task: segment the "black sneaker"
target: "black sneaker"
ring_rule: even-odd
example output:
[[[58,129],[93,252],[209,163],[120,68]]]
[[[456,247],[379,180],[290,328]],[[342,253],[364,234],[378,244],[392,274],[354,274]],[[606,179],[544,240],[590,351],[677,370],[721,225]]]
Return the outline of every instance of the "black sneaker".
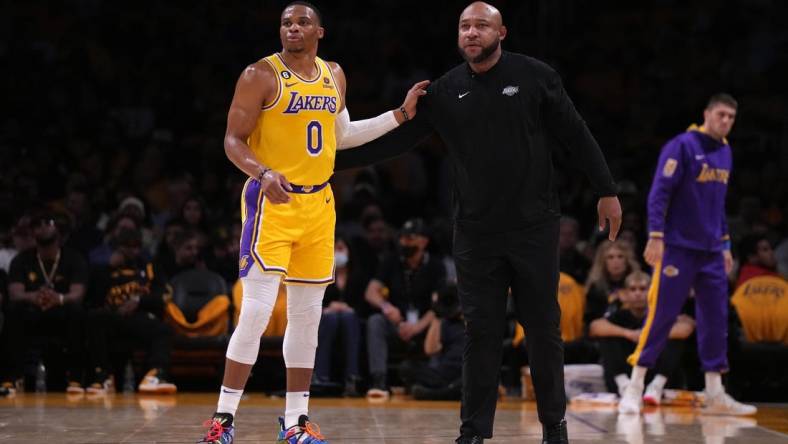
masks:
[[[542,444],[568,444],[567,424],[565,418],[558,423],[550,426],[543,425],[543,433]]]
[[[458,444],[483,444],[484,440],[483,438],[477,435],[471,436],[463,435],[456,439],[455,443]]]
[[[461,390],[457,387],[450,386],[441,388],[430,388],[417,384],[412,387],[411,393],[415,400],[461,400]]]
[[[346,378],[343,396],[348,397],[354,398],[362,396],[358,389],[360,381],[360,378],[357,376],[350,376]]]

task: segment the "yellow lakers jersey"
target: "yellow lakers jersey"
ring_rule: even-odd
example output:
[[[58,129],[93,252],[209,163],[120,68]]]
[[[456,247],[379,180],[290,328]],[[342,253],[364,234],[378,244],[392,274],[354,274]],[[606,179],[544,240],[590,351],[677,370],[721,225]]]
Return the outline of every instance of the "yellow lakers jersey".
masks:
[[[759,276],[747,280],[737,288],[731,299],[731,303],[735,308],[740,319],[745,336],[749,342],[775,342],[788,345],[788,282],[780,276]]]
[[[302,78],[287,66],[278,53],[262,59],[271,65],[277,75],[278,91],[275,99],[270,103],[264,104],[255,128],[247,142],[260,163],[284,175],[289,182],[299,185],[318,185],[328,181],[333,172],[336,153],[335,120],[340,108],[340,95],[332,72],[327,63],[319,58],[314,59],[319,74],[311,79]]]
[[[583,334],[583,318],[585,309],[586,299],[584,287],[576,282],[576,280],[569,275],[562,272],[559,274],[558,295],[558,300],[561,311],[560,326],[562,340],[566,342],[573,341],[582,338]],[[525,332],[522,326],[518,323],[516,326],[515,333],[513,340],[513,345],[518,346],[525,337]]]

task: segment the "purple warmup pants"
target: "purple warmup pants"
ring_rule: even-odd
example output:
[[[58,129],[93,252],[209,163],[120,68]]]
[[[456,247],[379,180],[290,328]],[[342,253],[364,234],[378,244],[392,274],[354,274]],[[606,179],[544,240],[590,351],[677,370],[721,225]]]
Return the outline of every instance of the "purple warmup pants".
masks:
[[[696,329],[700,359],[703,371],[713,371],[722,372],[728,369],[727,354],[728,284],[724,268],[724,259],[722,253],[694,250],[666,244],[662,262],[655,267],[648,295],[648,314],[635,351],[628,359],[629,365],[650,368],[654,366],[668,339],[669,333],[687,298],[691,289],[695,289],[696,313]]]

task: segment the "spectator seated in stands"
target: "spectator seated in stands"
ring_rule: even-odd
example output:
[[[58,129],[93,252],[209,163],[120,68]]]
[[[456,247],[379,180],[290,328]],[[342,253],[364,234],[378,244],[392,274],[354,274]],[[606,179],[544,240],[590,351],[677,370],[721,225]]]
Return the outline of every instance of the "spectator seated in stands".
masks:
[[[352,255],[345,240],[338,237],[335,242],[335,282],[327,287],[323,301],[323,310],[318,333],[318,348],[316,354],[313,383],[318,385],[331,383],[332,356],[344,356],[344,372],[345,396],[357,396],[359,380],[360,321],[355,309],[361,301],[358,294],[351,294],[351,269],[355,261],[351,259]],[[342,349],[338,348],[338,343],[343,345]]]
[[[586,284],[586,317],[585,322],[587,326],[594,320],[601,317],[610,304],[619,300],[619,296],[624,288],[624,279],[630,274],[636,271],[640,271],[640,265],[635,258],[631,245],[624,241],[620,240],[613,242],[605,239],[597,248],[594,261]]]
[[[42,361],[49,369],[56,368],[48,358],[65,358],[67,391],[71,393],[82,393],[83,363],[81,357],[83,350],[83,326],[84,312],[82,306],[88,280],[88,269],[84,259],[77,251],[61,246],[60,227],[52,213],[43,212],[31,218],[30,224],[36,243],[35,247],[21,252],[12,260],[8,280],[9,302],[2,348],[2,361],[4,365],[3,386],[10,389],[19,389],[23,387],[23,365],[30,350],[39,349]]]
[[[118,235],[121,230],[139,230],[140,228],[136,219],[128,214],[118,213],[111,218],[107,226],[105,235],[102,244],[92,249],[89,253],[88,257],[90,266],[108,266],[112,255],[115,251],[115,241]],[[143,251],[143,257],[148,257],[146,256]]]
[[[367,324],[367,345],[371,385],[367,395],[374,398],[385,398],[389,396],[387,385],[387,368],[389,347],[390,343],[401,348],[420,349],[426,331],[434,318],[432,307],[432,294],[444,285],[446,272],[442,261],[428,254],[426,250],[429,240],[425,224],[421,219],[412,219],[405,223],[400,233],[398,249],[385,255],[376,274],[367,287],[365,296],[367,301],[381,312],[369,317]]]
[[[429,357],[429,361],[409,359],[404,361],[400,367],[400,377],[416,399],[447,400],[460,400],[462,392],[462,360],[465,347],[465,327],[456,286],[448,285],[433,295],[433,309],[435,316],[429,326],[424,343],[424,353]]]
[[[212,271],[199,267],[182,270],[168,281],[172,292],[171,299],[165,302],[165,318],[173,327],[178,335],[194,338],[201,337],[224,337],[228,334],[230,315],[230,301],[226,282],[222,276]]]
[[[115,236],[114,249],[108,265],[94,272],[94,289],[98,307],[88,313],[87,331],[88,355],[93,374],[92,382],[87,388],[87,393],[102,394],[113,388],[113,381],[110,377],[110,350],[115,349],[118,343],[130,340],[143,343],[148,349],[147,360],[149,369],[138,386],[140,393],[176,393],[176,386],[166,380],[172,346],[172,328],[162,320],[166,284],[154,269],[153,264],[142,257],[142,233],[136,229],[122,229]]]
[[[744,237],[739,244],[739,254],[741,262],[736,288],[740,287],[744,283],[751,278],[759,276],[778,276],[776,256],[771,244],[765,235],[752,234]]]
[[[157,269],[169,280],[181,271],[189,270],[197,267],[200,260],[200,253],[197,233],[184,229],[182,223],[176,220],[168,222],[165,232],[165,240],[161,245],[155,259]]]
[[[605,381],[609,391],[622,394],[628,383],[631,369],[626,359],[635,349],[640,336],[640,332],[647,314],[647,292],[649,291],[650,277],[643,272],[637,271],[628,275],[625,280],[625,288],[619,292],[619,298],[611,302],[603,312],[591,313],[592,322],[589,327],[589,336],[599,339],[600,351],[604,372]],[[684,340],[693,333],[695,322],[688,315],[679,315],[670,332],[669,340],[653,371],[654,375],[644,394],[644,402],[654,405],[660,404],[665,383],[678,367]]]
[[[199,256],[198,233],[189,230],[175,232],[171,243],[174,249],[174,257],[170,263],[166,258],[157,263],[157,270],[164,269],[160,274],[166,277],[171,290],[171,298],[165,302],[165,319],[173,328],[177,336],[211,338],[224,337],[228,334],[230,315],[230,302],[227,284],[221,275],[205,268]]]

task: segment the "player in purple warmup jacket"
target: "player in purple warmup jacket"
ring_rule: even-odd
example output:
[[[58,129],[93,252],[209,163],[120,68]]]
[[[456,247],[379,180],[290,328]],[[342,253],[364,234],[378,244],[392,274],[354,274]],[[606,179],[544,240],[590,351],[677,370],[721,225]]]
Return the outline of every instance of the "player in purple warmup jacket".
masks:
[[[693,126],[671,140],[663,147],[648,199],[649,240],[644,253],[645,259],[654,269],[648,300],[648,313],[636,349],[628,360],[633,367],[631,380],[619,404],[619,413],[639,413],[641,409],[645,374],[655,363],[666,344],[669,332],[691,290],[695,290],[698,346],[706,383],[704,413],[714,414],[747,415],[756,413],[755,407],[739,403],[726,394],[721,382],[721,373],[728,370],[727,353],[728,287],[727,274],[733,266],[725,213],[725,197],[732,164],[732,154],[726,138],[735,122],[737,103],[734,98],[724,93],[712,96],[704,112],[704,126]]]

